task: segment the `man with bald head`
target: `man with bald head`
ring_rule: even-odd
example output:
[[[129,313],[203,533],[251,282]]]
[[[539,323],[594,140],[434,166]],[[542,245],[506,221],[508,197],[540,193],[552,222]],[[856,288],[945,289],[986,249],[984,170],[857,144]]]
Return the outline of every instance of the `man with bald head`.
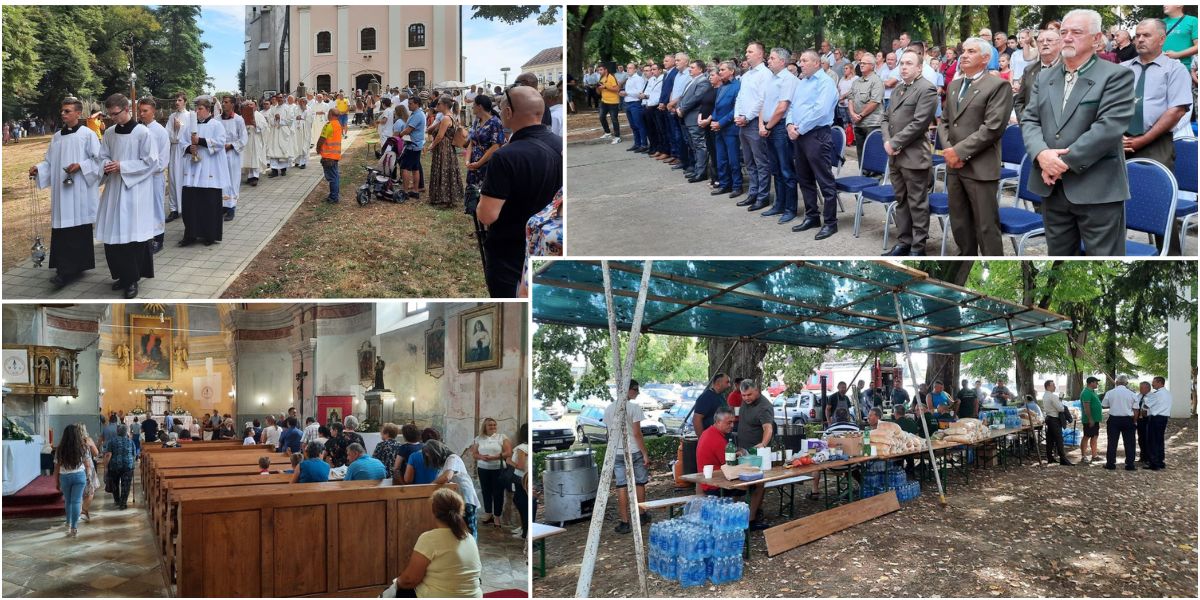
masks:
[[[1014,113],[1016,122],[1019,122],[1028,103],[1030,95],[1039,74],[1044,70],[1055,66],[1059,61],[1062,48],[1061,36],[1057,30],[1047,29],[1038,34],[1035,44],[1041,59],[1026,66],[1020,80],[1019,88],[1014,95]]]
[[[1137,58],[1121,63],[1135,75],[1134,113],[1123,141],[1126,159],[1148,158],[1159,162],[1173,170],[1175,156],[1173,138],[1173,130],[1192,105],[1190,75],[1181,62],[1170,58],[1163,51],[1167,31],[1164,23],[1155,17],[1140,21],[1135,30],[1135,43]]]
[[[536,75],[530,72],[526,72],[517,76],[514,81],[514,85],[529,87],[538,90],[539,83]],[[544,111],[540,122],[548,127],[552,125],[552,115],[547,107]]]
[[[540,123],[544,110],[544,101],[533,87],[514,86],[505,93],[500,105],[500,117],[505,128],[513,132],[508,143],[491,157],[476,216],[489,229],[484,243],[485,261],[485,277],[491,297],[515,298],[525,256],[525,226],[530,217],[549,205],[555,195],[562,187],[562,138]]]

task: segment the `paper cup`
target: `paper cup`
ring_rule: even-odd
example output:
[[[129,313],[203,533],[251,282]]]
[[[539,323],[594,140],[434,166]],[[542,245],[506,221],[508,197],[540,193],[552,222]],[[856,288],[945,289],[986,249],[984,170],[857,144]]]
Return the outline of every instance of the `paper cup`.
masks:
[[[714,467],[713,465],[707,465],[703,467],[703,474],[706,479],[711,479],[713,475]]]

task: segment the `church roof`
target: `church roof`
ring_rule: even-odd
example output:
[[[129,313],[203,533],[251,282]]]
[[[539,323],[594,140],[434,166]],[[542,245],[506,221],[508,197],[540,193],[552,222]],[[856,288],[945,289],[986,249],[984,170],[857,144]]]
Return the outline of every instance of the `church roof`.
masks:
[[[522,65],[522,69],[534,66],[538,66],[553,63],[561,63],[563,59],[563,47],[559,46],[545,49],[541,51],[528,61]]]

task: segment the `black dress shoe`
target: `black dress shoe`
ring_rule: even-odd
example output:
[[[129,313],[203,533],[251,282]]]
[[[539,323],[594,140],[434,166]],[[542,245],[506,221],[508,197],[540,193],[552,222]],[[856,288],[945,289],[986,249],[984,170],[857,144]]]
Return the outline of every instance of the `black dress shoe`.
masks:
[[[287,168],[284,168],[280,170],[280,175],[282,176],[286,176],[287,174]]]
[[[882,254],[882,256],[908,256],[911,252],[911,246],[900,244],[896,244],[888,251]]]
[[[211,239],[207,239],[203,242],[205,246],[212,246],[215,242],[216,241]]]
[[[186,247],[192,245],[197,240],[194,238],[184,238],[176,245],[179,247]]]
[[[817,219],[806,217],[801,223],[792,227],[792,232],[801,232],[815,228],[820,227],[820,221]]]
[[[700,176],[698,177],[690,177],[688,180],[689,183],[696,183],[708,180],[706,176]]]
[[[306,168],[306,164],[304,165],[298,165],[298,168],[302,170],[304,170]]]
[[[176,211],[171,211],[165,219],[166,224],[167,223],[171,222],[180,218],[180,214]]]
[[[135,281],[125,288],[124,297],[126,299],[132,299],[137,297],[139,289],[138,290],[138,285]]]
[[[255,177],[256,178],[251,178],[247,181],[251,187],[256,187],[258,182],[259,178]]]
[[[770,217],[780,215],[784,213],[783,209],[772,207],[771,209],[760,214],[761,217]]]
[[[61,289],[68,285],[79,277],[79,274],[64,275],[62,274],[56,274],[49,279],[56,290]]]
[[[769,201],[762,200],[764,201],[759,201],[754,204],[746,209],[751,212],[760,210],[770,205]]]
[[[736,203],[736,206],[742,207],[751,205],[755,203],[755,200],[752,198],[747,197],[747,198],[740,201]]]
[[[730,198],[736,198],[744,193],[744,191],[742,188],[738,188],[733,190],[730,194]]]
[[[797,214],[789,212],[785,212],[782,217],[778,220],[778,224],[785,224],[790,222],[797,218]]]
[[[838,229],[836,224],[826,224],[821,228],[817,234],[814,239],[819,241],[828,238],[837,233]]]
[[[687,168],[681,163],[677,164],[676,164],[671,167],[672,170],[681,170]]]
[[[914,251],[910,251],[910,256],[926,256],[926,252],[922,250],[912,250]]]
[[[710,195],[714,196],[726,194],[730,193],[731,190],[728,188],[718,188],[710,192]]]
[[[628,148],[625,150],[628,152],[633,152],[637,151],[638,148],[636,146],[632,146]]]
[[[126,285],[119,281],[114,281],[111,286],[111,289],[115,291],[127,287]]]
[[[279,170],[277,169],[271,169],[271,172],[268,174],[268,178],[274,178],[279,176]]]

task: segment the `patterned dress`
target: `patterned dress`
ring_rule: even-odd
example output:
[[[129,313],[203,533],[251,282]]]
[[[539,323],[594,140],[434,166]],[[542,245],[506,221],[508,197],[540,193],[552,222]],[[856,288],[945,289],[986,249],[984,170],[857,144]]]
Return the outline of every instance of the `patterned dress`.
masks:
[[[430,194],[430,204],[435,206],[450,207],[464,204],[464,190],[456,147],[452,143],[455,129],[458,125],[455,119],[446,129],[442,140],[435,145],[431,151],[431,171],[429,184]],[[453,117],[444,117],[448,120]]]
[[[505,141],[503,125],[498,117],[494,115],[490,119],[477,125],[472,130],[470,139],[472,143],[470,156],[468,162],[475,162],[481,159],[486,152],[494,145],[503,145]],[[487,164],[476,170],[467,170],[467,185],[481,186],[486,178]]]

